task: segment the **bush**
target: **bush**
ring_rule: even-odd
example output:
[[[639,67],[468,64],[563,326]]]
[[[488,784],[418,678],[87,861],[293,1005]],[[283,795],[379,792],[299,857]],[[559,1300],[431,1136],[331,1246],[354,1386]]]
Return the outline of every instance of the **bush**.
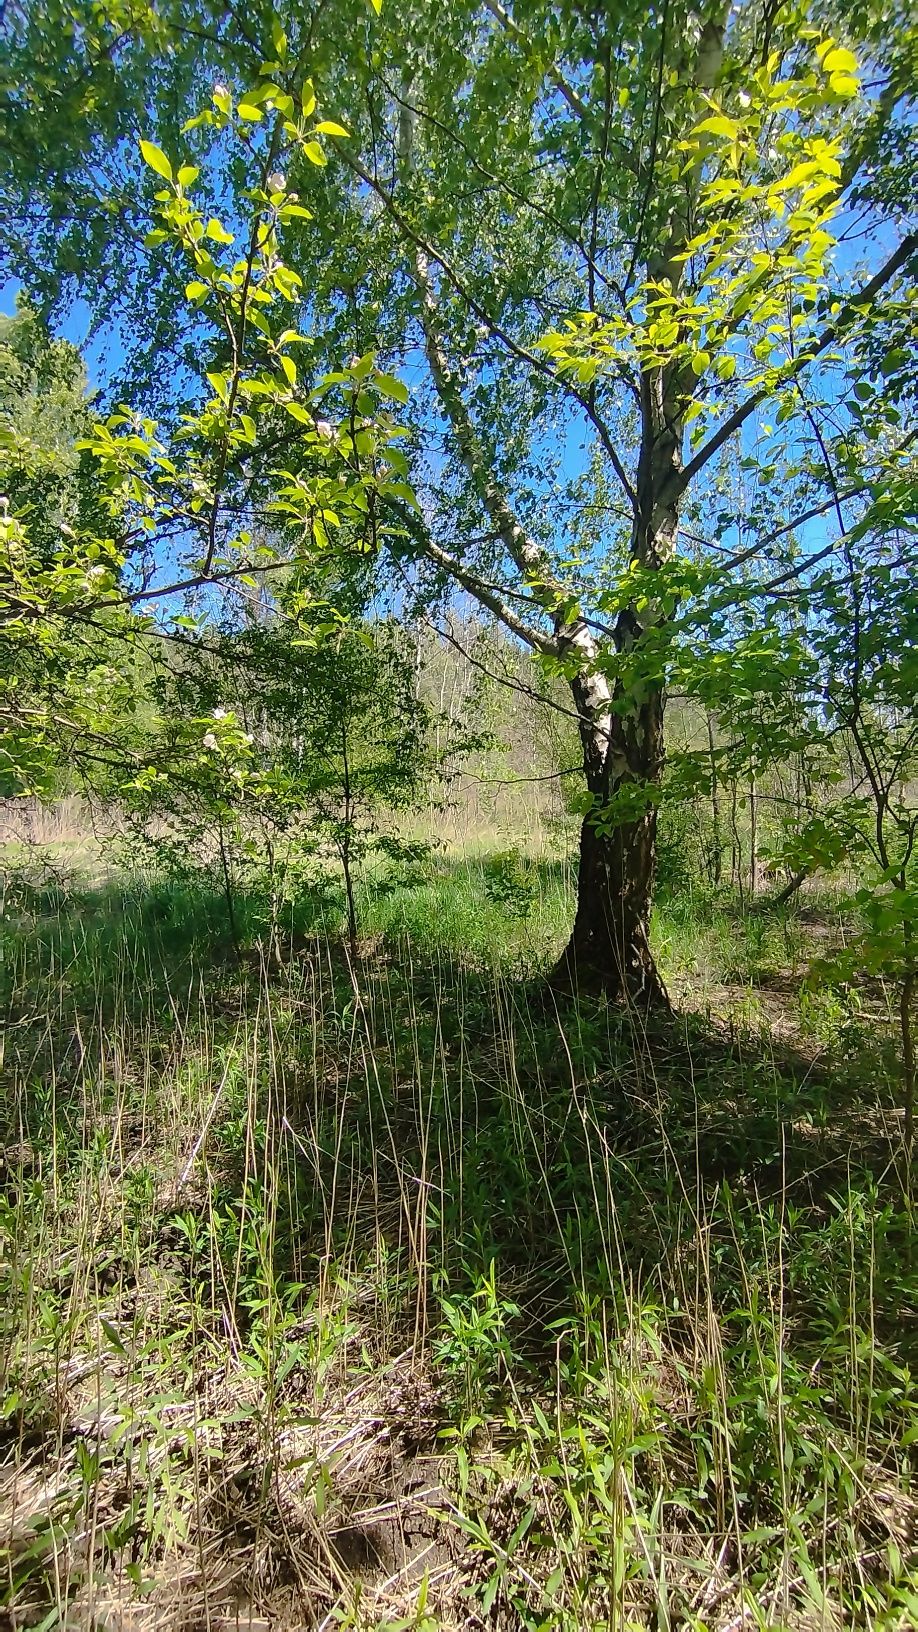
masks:
[[[534,864],[515,847],[505,851],[497,852],[489,857],[485,865],[485,890],[489,899],[502,907],[508,917],[521,921],[529,917],[534,908],[539,892],[538,872]]]

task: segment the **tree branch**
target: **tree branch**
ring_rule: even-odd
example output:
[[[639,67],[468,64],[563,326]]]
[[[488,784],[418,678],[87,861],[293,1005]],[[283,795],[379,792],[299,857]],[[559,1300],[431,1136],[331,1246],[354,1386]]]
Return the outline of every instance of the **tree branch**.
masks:
[[[428,281],[430,263],[435,262],[473,315],[526,367],[546,378],[555,389],[560,389],[576,402],[594,426],[633,511],[636,503],[633,489],[607,430],[594,406],[570,381],[563,378],[547,359],[521,345],[496,321],[470,292],[457,271],[443,251],[428,242],[409,222],[396,203],[391,193],[358,159],[341,149],[340,155],[359,178],[375,193],[400,232],[409,244],[414,258],[420,257],[427,269]]]
[[[418,246],[414,256],[414,270],[420,296],[421,320],[428,362],[438,395],[451,424],[463,461],[489,517],[511,558],[549,615],[556,618],[558,601],[564,595],[545,550],[531,538],[520,524],[490,469],[476,431],[447,357],[439,330],[437,303],[426,253]]]
[[[550,636],[527,623],[508,607],[499,594],[475,573],[434,541],[425,530],[425,537],[421,543],[421,549],[425,557],[445,572],[472,595],[485,607],[511,632],[529,646],[548,655],[558,655],[558,643]]]
[[[546,69],[547,76],[575,114],[582,119],[588,119],[588,108],[579,95],[569,84],[554,65],[549,65]],[[524,32],[506,10],[500,0],[484,0],[485,8],[518,43],[531,50],[531,43]]]
[[[851,296],[838,320],[826,328],[813,346],[801,353],[782,380],[782,384],[790,384],[835,341],[844,334],[846,311],[853,320],[859,306],[870,302],[895,275],[918,249],[918,234],[908,234],[884,265],[862,289]],[[772,393],[772,388],[763,386],[737,407],[682,470],[678,484],[678,492],[683,493],[692,480],[730,438]]]

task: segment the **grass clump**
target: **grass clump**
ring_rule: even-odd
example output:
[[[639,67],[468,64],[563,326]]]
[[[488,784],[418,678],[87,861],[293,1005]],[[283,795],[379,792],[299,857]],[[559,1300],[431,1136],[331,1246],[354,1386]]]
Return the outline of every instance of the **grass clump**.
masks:
[[[864,1014],[855,1049],[829,1018],[818,1040],[799,995],[786,997],[782,1026],[708,1022],[711,993],[774,992],[783,968],[791,991],[808,939],[800,916],[745,933],[728,902],[663,906],[657,932],[672,974],[695,981],[694,1009],[653,1032],[593,999],[560,1010],[531,978],[561,938],[567,886],[563,867],[518,861],[539,895],[515,918],[492,895],[509,864],[476,854],[433,858],[416,876],[364,884],[357,964],[338,937],[335,900],[300,901],[269,947],[248,938],[238,956],[219,897],[139,876],[95,888],[9,889],[3,978],[2,1375],[3,1597],[15,1625],[260,1623],[362,1628],[582,1628],[909,1627],[918,1619],[912,1453],[918,1434],[911,1311],[918,1305],[911,1190],[881,1050],[871,1057]],[[259,924],[243,900],[236,927]]]

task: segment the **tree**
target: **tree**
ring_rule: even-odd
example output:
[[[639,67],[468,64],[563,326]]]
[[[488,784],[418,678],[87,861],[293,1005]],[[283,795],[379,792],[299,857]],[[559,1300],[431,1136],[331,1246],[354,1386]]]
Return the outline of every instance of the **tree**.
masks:
[[[329,849],[341,868],[351,955],[357,951],[356,872],[374,845],[397,853],[398,841],[378,831],[383,812],[399,809],[425,790],[433,769],[428,711],[415,695],[413,666],[392,626],[341,617],[336,630],[310,628],[304,619],[291,629],[280,599],[260,622],[245,621],[218,633],[211,628],[179,649],[159,679],[158,712],[143,750],[145,771],[119,793],[157,856],[182,870],[214,869],[225,896],[229,925],[237,952],[242,948],[236,901],[240,877],[250,893],[267,896],[267,940],[275,942],[280,904],[296,896],[299,865],[307,856],[327,865]]]
[[[125,729],[141,687],[146,658],[139,648],[125,646],[126,622],[119,595],[120,569],[103,505],[97,463],[80,445],[95,425],[82,358],[72,344],[54,339],[33,311],[21,308],[14,317],[0,317],[0,695],[0,793],[9,796],[60,791],[92,776],[105,764],[116,737],[124,745]],[[113,596],[115,600],[90,628],[74,613],[80,603]]]
[[[896,450],[870,485],[867,499],[847,518],[839,496],[838,546],[803,559],[783,575],[785,601],[761,592],[761,586],[750,583],[745,611],[757,661],[748,665],[749,645],[740,640],[707,662],[688,666],[688,676],[716,706],[736,745],[728,750],[733,776],[745,766],[786,763],[794,754],[807,769],[808,797],[778,851],[792,877],[783,899],[815,873],[846,868],[854,883],[846,902],[857,926],[842,947],[814,963],[813,978],[849,981],[867,976],[887,979],[895,989],[902,1062],[905,1141],[910,1147],[914,1133],[915,1052],[912,1017],[918,976],[918,875],[916,871],[918,743],[918,491],[915,460]],[[865,388],[861,444],[853,442],[847,455],[855,468],[889,438],[883,399]]]
[[[868,973],[890,977],[898,989],[898,1014],[904,1085],[905,1143],[913,1142],[916,1062],[912,1017],[918,974],[918,856],[918,803],[915,792],[918,757],[918,552],[914,547],[918,507],[912,497],[908,529],[885,529],[869,538],[869,548],[854,553],[855,544],[848,544],[844,572],[831,574],[814,588],[819,600],[815,640],[824,682],[824,728],[842,734],[849,760],[848,775],[840,797],[830,803],[814,833],[803,832],[800,843],[803,865],[812,868],[837,855],[848,859],[859,882],[853,901],[863,920],[863,932],[833,961],[836,974]]]
[[[0,316],[0,482],[10,510],[22,519],[47,558],[53,555],[62,527],[73,529],[99,522],[100,509],[91,462],[77,444],[90,433],[94,421],[84,363],[78,349],[65,340],[54,339],[34,311],[22,306],[14,316]]]
[[[218,132],[220,158],[240,147],[236,171],[246,208],[241,255],[232,232],[191,197],[200,167],[173,162],[157,144],[140,139],[143,162],[156,181],[157,224],[145,236],[150,247],[167,246],[183,268],[184,302],[172,308],[177,322],[189,308],[208,349],[183,411],[165,428],[134,406],[122,404],[104,421],[88,414],[81,363],[69,346],[45,340],[37,346],[21,323],[16,337],[38,384],[25,392],[26,363],[8,346],[8,423],[3,428],[4,469],[19,510],[5,496],[0,524],[0,626],[2,636],[5,777],[15,791],[33,791],[52,760],[87,739],[105,751],[88,754],[107,768],[119,762],[132,785],[146,773],[120,727],[133,704],[133,672],[154,637],[176,638],[139,610],[145,602],[255,582],[252,573],[289,572],[299,558],[327,547],[331,527],[347,532],[343,550],[366,554],[378,536],[378,502],[385,494],[404,497],[400,452],[389,444],[400,434],[385,405],[404,396],[403,386],[377,370],[368,354],[303,391],[292,349],[308,342],[289,318],[303,281],[279,256],[278,229],[285,220],[310,217],[277,169],[288,151],[305,151],[314,166],[326,163],[320,140],[342,128],[314,118],[316,96],[304,80],[296,109],[288,96],[274,133],[263,143],[250,139],[246,109],[236,118],[227,93],[218,88],[209,107],[187,123]],[[288,469],[263,471],[264,427],[269,427],[272,456],[293,423],[298,447]],[[300,575],[292,618],[315,599]],[[89,504],[78,507],[80,467],[92,474]],[[341,404],[339,425],[318,417],[325,402]],[[49,386],[65,370],[62,413]],[[122,642],[119,661],[111,662],[111,640]],[[196,618],[182,613],[175,622],[196,628]]]
[[[308,362],[320,380],[324,349],[381,355],[413,380],[409,476],[419,504],[390,486],[377,512],[393,529],[376,535],[411,586],[446,581],[472,597],[568,683],[580,732],[586,789],[576,922],[558,977],[590,980],[642,1004],[666,1001],[648,941],[673,613],[695,582],[676,546],[685,514],[738,563],[749,558],[716,491],[731,448],[756,461],[753,527],[766,562],[776,532],[786,542],[796,518],[769,519],[768,472],[791,463],[791,441],[812,444],[834,394],[833,377],[913,258],[914,238],[888,239],[863,268],[845,241],[859,226],[850,206],[857,198],[873,209],[865,171],[908,124],[909,36],[898,24],[884,31],[868,6],[843,25],[867,64],[864,74],[839,25],[775,8],[629,5],[597,16],[532,2],[514,13],[498,0],[368,10],[344,0],[315,29],[308,13],[161,17],[155,33],[128,30],[118,87],[129,108],[139,61],[160,52],[148,108],[154,134],[174,128],[173,88],[190,77],[191,35],[198,79],[212,75],[242,133],[282,130],[308,61],[325,106],[349,113],[317,202],[316,159],[305,142],[292,154],[286,181],[314,208],[314,220],[280,219],[277,236],[324,323]],[[604,474],[590,525],[567,508],[581,471],[576,443],[588,440]],[[802,527],[832,508],[825,475],[812,477]],[[770,421],[784,429],[766,458],[752,453]],[[238,202],[238,180],[224,165],[225,186]],[[165,276],[154,249],[151,288]],[[167,65],[161,47],[168,36],[178,60]]]

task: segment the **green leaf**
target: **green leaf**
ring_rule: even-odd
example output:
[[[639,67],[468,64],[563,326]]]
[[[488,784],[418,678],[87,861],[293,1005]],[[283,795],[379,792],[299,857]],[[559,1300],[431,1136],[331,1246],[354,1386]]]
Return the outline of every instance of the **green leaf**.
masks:
[[[840,73],[851,75],[857,73],[858,69],[857,59],[851,51],[842,47],[835,47],[826,54],[822,61],[823,70],[830,75]]]
[[[169,160],[160,148],[151,142],[141,139],[139,145],[142,156],[146,163],[159,175],[167,180],[171,181],[173,177],[172,167]]]
[[[737,122],[722,114],[709,116],[695,127],[695,133],[708,133],[734,139],[739,133],[740,128]]]
[[[237,112],[240,119],[247,122],[257,122],[263,118],[263,112],[256,104],[250,101],[242,101],[238,104]]]
[[[375,385],[381,394],[404,405],[409,402],[409,390],[403,381],[394,376],[386,374],[376,374],[375,379]]]
[[[207,237],[216,242],[228,245],[234,241],[234,235],[224,228],[217,218],[211,217],[205,230]]]
[[[327,158],[320,144],[317,141],[311,140],[303,144],[303,150],[308,159],[316,166],[322,167],[327,164]]]
[[[316,134],[322,134],[336,136],[346,137],[350,134],[347,129],[335,121],[331,120],[322,120],[314,128]]]
[[[200,173],[199,167],[192,165],[184,165],[180,167],[177,176],[177,182],[183,187],[191,187]]]
[[[185,292],[187,298],[192,301],[196,301],[207,295],[208,291],[207,285],[197,280],[192,280],[186,285]]]
[[[386,482],[384,489],[386,494],[399,498],[420,513],[420,505],[416,495],[413,490],[406,482],[398,481]]]
[[[109,1321],[100,1316],[100,1323],[105,1334],[112,1346],[122,1355],[126,1355],[127,1351],[118,1331]]]

